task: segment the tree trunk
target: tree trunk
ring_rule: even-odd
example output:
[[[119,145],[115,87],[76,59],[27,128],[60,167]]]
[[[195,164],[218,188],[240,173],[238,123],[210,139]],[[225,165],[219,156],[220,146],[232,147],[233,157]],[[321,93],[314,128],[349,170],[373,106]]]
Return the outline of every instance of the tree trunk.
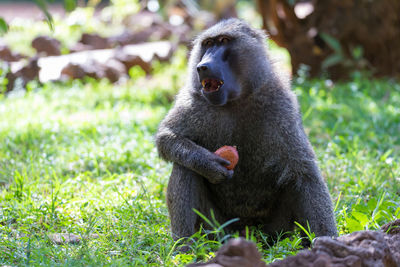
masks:
[[[256,0],[263,19],[263,26],[277,44],[288,49],[291,59],[293,73],[297,72],[301,64],[310,65],[310,73],[313,76],[319,75],[326,70],[333,79],[346,78],[350,70],[357,69],[368,69],[376,76],[400,76],[400,0]]]

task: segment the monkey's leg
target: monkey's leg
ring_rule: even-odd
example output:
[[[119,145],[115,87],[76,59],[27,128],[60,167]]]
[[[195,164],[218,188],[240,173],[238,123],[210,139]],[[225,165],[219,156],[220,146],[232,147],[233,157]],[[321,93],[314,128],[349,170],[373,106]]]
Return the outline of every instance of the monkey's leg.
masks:
[[[167,190],[167,202],[171,223],[172,236],[174,240],[184,237],[189,237],[199,230],[200,223],[200,217],[192,210],[194,209],[198,210],[208,218],[210,218],[210,210],[212,209],[216,218],[219,222],[223,219],[220,214],[209,198],[209,192],[205,185],[205,178],[194,172],[178,164],[174,163]]]
[[[307,229],[307,223],[308,221],[311,231],[313,232],[318,236],[336,236],[337,232],[335,220],[333,212],[332,203],[327,187],[317,169],[316,172],[302,177],[295,190],[293,196],[297,201],[294,202],[295,204],[294,212],[296,221],[298,222]]]

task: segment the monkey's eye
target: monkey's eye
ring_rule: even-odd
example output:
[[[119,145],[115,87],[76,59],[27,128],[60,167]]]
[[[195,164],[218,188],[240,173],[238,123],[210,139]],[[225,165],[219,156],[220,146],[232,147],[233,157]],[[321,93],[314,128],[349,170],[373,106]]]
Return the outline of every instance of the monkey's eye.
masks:
[[[224,36],[221,36],[223,37],[220,37],[218,41],[219,41],[219,43],[223,44],[227,44],[231,41],[230,40],[228,37]]]
[[[205,47],[211,47],[213,45],[213,41],[209,39],[209,40],[204,41],[203,44]]]

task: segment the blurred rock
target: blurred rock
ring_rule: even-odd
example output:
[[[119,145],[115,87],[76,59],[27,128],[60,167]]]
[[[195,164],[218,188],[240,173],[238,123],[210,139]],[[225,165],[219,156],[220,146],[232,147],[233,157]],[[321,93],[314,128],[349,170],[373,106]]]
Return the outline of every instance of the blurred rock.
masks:
[[[80,243],[82,239],[81,236],[69,233],[56,233],[54,234],[50,234],[49,237],[51,241],[58,245],[67,244],[78,244]],[[88,239],[96,239],[100,237],[96,234],[92,234],[90,235],[89,235]]]
[[[194,33],[190,27],[191,26],[185,25],[187,24],[183,24],[181,25],[172,27],[171,31],[172,31],[175,36],[177,36],[178,42],[179,44],[183,44],[186,46],[191,46],[191,43],[194,38]]]
[[[149,61],[145,61],[138,55],[131,55],[124,53],[119,53],[116,55],[116,59],[124,64],[125,67],[128,71],[131,67],[136,66],[140,66],[148,75],[151,71],[151,64]]]
[[[6,74],[6,77],[8,81],[7,88],[7,92],[11,91],[14,89],[15,81],[19,78],[23,79],[22,80],[22,86],[25,87],[28,82],[32,80],[37,79],[39,75],[40,68],[38,65],[38,58],[34,57],[29,60],[27,64],[25,64],[22,62],[18,62],[11,66],[10,70],[11,71]]]
[[[127,72],[127,70],[124,64],[119,61],[114,59],[109,59],[104,66],[104,77],[108,79],[112,82],[116,82],[120,80],[121,77],[125,76],[125,75]]]
[[[38,78],[38,73],[39,75],[40,68],[38,65],[38,58],[35,57],[30,59],[27,65],[26,65],[16,72],[16,75],[19,77],[23,77],[26,82]]]
[[[61,79],[81,79],[85,77],[85,76],[90,77],[97,79],[107,78],[112,82],[117,82],[122,76],[126,75],[126,69],[124,64],[114,59],[110,59],[104,64],[94,60],[91,60],[87,62],[81,63],[70,63],[63,68],[61,72]]]
[[[124,46],[124,45],[141,43],[146,42],[150,39],[150,37],[152,34],[152,30],[151,28],[147,28],[140,31],[134,33],[128,32],[126,31],[121,34],[111,37],[110,38],[111,41],[120,45]]]
[[[84,44],[79,42],[75,44],[69,48],[70,53],[80,52],[90,50],[94,49],[92,47],[92,46]]]
[[[136,14],[124,18],[123,23],[128,28],[134,28],[141,27],[141,29],[147,28],[158,24],[162,24],[163,20],[161,16],[157,13],[152,12],[144,10]]]
[[[168,39],[171,35],[172,33],[168,24],[167,23],[163,23],[163,24],[156,25],[150,28],[154,31],[153,32],[150,38],[151,38],[152,41],[156,41]]]
[[[174,51],[175,47],[173,46],[171,42],[165,41],[158,42],[150,42],[141,44],[133,45],[128,45],[123,47],[118,50],[117,54],[123,53],[129,55],[137,55],[141,57],[145,62],[150,62],[154,59],[162,58],[165,59],[169,59],[172,55]]]
[[[0,60],[2,60],[8,62],[15,62],[20,60],[25,57],[17,53],[11,51],[8,47],[4,45],[0,45]]]
[[[10,72],[8,72],[5,77],[6,78],[8,82],[6,88],[6,92],[9,92],[13,90],[14,88],[15,82],[17,78],[17,77],[14,73]]]
[[[169,60],[172,55],[174,50],[174,46],[169,42],[150,42],[146,43],[137,45],[128,45],[123,47],[116,52],[115,58],[123,63],[128,71],[132,66],[138,65],[147,73],[151,73],[151,61],[155,59],[163,60],[164,61]]]
[[[150,27],[140,30],[136,32],[130,32],[126,31],[121,34],[114,36],[109,38],[110,42],[123,46],[125,45],[142,43],[150,41],[158,41],[167,39],[171,36],[172,32],[169,26],[165,24],[154,25]]]
[[[121,70],[120,66],[118,67],[114,64],[112,64],[112,69],[107,70],[108,61],[114,59],[122,62],[125,67],[125,72],[129,71],[129,68],[135,65],[141,66],[147,73],[151,73],[151,61],[155,59],[165,60],[169,60],[174,50],[174,46],[169,42],[164,41],[160,42],[153,42],[134,45],[128,45],[120,48],[112,49],[91,50],[73,53],[66,55],[40,58],[38,63],[41,69],[39,75],[40,82],[45,82],[53,80],[59,80],[61,77],[61,71],[69,64],[73,64],[63,71],[65,75],[72,75],[70,77],[80,77],[80,68],[86,66],[82,71],[89,74],[94,72],[90,69],[87,62],[93,62],[89,65],[104,66],[101,70],[107,72],[103,76],[97,73],[95,77],[104,77],[111,73],[115,74]],[[95,72],[100,73],[99,68]]]
[[[86,72],[85,65],[78,63],[69,63],[62,69],[61,74],[61,76],[62,78],[67,77],[71,79],[81,79],[85,77],[86,76]]]
[[[92,34],[84,33],[81,38],[79,42],[80,43],[86,45],[92,49],[104,49],[112,47],[108,39],[100,36],[101,35],[96,34]]]
[[[51,241],[58,245],[67,244],[78,244],[82,241],[81,240],[80,236],[74,234],[66,233],[59,233],[55,234],[50,234],[49,237]]]
[[[49,56],[54,56],[61,55],[60,46],[61,48],[61,43],[56,39],[52,38],[48,36],[37,36],[32,42],[32,47],[35,48],[38,54],[43,54]]]

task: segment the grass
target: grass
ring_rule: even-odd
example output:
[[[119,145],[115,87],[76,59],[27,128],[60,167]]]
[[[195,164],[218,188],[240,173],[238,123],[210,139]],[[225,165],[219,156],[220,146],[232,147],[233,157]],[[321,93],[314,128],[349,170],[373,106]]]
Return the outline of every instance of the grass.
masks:
[[[169,108],[174,95],[185,79],[186,68],[185,51],[180,50],[170,65],[157,64],[152,78],[143,77],[140,70],[131,70],[132,80],[124,85],[112,85],[105,81],[88,80],[80,82],[36,84],[30,82],[28,92],[19,91],[0,97],[0,265],[115,266],[127,265],[140,266],[175,266],[210,258],[228,236],[220,225],[216,225],[217,240],[207,240],[205,233],[197,233],[191,252],[181,254],[173,249],[176,245],[170,237],[168,214],[165,203],[165,192],[171,166],[158,158],[153,139],[158,124]],[[363,229],[377,229],[383,224],[400,217],[400,84],[388,79],[382,80],[371,79],[356,72],[350,82],[336,84],[324,79],[311,80],[302,75],[295,79],[293,87],[301,105],[305,127],[318,157],[320,167],[327,182],[335,205],[335,212],[339,233],[344,234]],[[269,246],[266,241],[267,237],[254,227],[247,230],[247,238],[256,241],[267,263],[294,254],[301,248],[299,230]],[[75,233],[83,239],[79,244],[55,244],[51,239],[52,233]]]

